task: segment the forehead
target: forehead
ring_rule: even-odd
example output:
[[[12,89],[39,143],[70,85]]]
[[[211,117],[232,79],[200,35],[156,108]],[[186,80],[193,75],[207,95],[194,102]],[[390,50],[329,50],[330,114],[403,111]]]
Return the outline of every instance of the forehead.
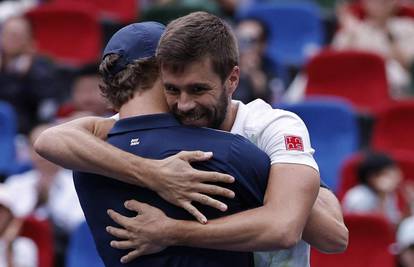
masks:
[[[215,83],[220,82],[220,78],[218,74],[216,74],[213,68],[212,61],[208,56],[203,59],[196,61],[190,63],[183,68],[177,71],[175,71],[170,67],[163,64],[161,66],[161,78],[164,84],[168,83],[176,85],[186,85],[194,83]]]

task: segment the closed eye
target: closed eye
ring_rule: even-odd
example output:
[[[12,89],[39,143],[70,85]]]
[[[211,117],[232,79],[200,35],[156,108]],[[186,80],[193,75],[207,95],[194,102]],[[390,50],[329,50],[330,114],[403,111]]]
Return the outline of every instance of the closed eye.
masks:
[[[165,85],[165,91],[169,94],[177,94],[181,91],[179,89],[174,86],[170,85]]]

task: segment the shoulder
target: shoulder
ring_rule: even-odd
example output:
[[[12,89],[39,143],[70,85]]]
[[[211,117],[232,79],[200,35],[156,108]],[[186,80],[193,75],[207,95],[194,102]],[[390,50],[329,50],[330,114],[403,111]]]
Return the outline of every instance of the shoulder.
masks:
[[[343,201],[343,206],[346,211],[367,211],[374,210],[377,205],[377,198],[375,194],[368,186],[364,185],[357,185],[349,190],[345,195]]]
[[[260,99],[258,99],[247,104],[246,107],[248,110],[248,115],[246,118],[246,123],[245,127],[252,130],[255,129],[259,131],[262,130],[271,125],[276,125],[281,129],[289,126],[304,127],[305,125],[302,120],[299,116],[292,112],[280,109],[275,109],[270,105]]]

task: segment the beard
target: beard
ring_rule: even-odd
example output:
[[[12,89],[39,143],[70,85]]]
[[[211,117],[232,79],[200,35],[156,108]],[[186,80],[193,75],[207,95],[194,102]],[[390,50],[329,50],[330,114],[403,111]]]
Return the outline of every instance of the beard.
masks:
[[[197,106],[193,109],[189,111],[185,112],[178,110],[178,106],[176,103],[172,108],[172,112],[177,119],[183,124],[188,125],[192,125],[202,127],[206,127],[215,129],[219,129],[225,118],[227,114],[227,110],[229,102],[226,93],[226,88],[223,88],[222,92],[217,101],[216,105],[210,107],[202,106]],[[199,125],[202,120],[203,121],[202,125]]]

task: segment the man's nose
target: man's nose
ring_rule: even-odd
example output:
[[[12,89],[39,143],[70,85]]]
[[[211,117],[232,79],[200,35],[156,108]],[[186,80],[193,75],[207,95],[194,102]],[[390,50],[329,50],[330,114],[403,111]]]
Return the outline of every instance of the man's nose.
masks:
[[[193,98],[189,95],[185,93],[182,93],[178,99],[177,107],[179,111],[183,112],[187,112],[195,108],[195,103]]]

